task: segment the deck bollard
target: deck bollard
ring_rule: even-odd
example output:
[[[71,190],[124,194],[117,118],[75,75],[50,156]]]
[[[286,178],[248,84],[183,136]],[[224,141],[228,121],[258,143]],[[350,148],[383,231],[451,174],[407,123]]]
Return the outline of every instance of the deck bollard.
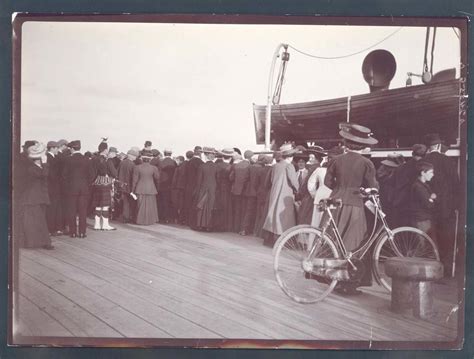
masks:
[[[435,260],[412,257],[393,257],[387,259],[385,263],[385,271],[386,275],[392,278],[392,286],[391,307],[392,311],[399,313],[403,313],[411,309],[415,317],[426,319],[430,318],[433,314],[433,281],[443,278],[443,266],[441,262]]]

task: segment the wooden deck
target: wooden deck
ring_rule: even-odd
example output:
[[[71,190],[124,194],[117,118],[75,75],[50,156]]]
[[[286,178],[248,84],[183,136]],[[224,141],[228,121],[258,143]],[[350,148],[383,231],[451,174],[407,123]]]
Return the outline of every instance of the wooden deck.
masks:
[[[205,233],[195,232],[183,227],[158,225],[147,227],[115,224],[119,230],[111,232],[95,232],[90,230],[86,239],[59,237],[54,240],[55,250],[20,250],[20,294],[19,319],[14,326],[14,334],[28,344],[28,337],[164,338],[302,340],[325,340],[444,342],[454,341],[457,335],[457,310],[452,310],[457,302],[455,284],[436,285],[436,316],[428,321],[418,320],[409,315],[396,315],[389,310],[390,296],[377,286],[363,290],[364,294],[353,297],[343,297],[333,293],[320,304],[304,305],[293,302],[278,287],[273,274],[271,249],[263,246],[260,239],[227,233]]]

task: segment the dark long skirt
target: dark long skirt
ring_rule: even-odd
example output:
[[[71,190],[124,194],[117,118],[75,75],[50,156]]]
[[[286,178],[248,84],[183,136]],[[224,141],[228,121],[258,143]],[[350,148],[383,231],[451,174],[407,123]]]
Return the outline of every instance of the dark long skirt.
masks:
[[[171,199],[174,213],[178,216],[177,217],[178,223],[183,223],[185,218],[184,213],[184,189],[175,188],[171,190]]]
[[[213,229],[218,231],[229,232],[233,231],[233,220],[232,203],[230,189],[223,186],[217,189],[216,194],[215,212],[213,217],[214,219]]]
[[[213,194],[208,191],[203,193],[199,199],[197,204],[196,215],[196,226],[199,228],[204,228],[209,229],[212,227],[215,198]]]
[[[314,206],[314,200],[309,194],[303,198],[299,207],[297,211],[297,224],[311,224]]]
[[[264,238],[264,233],[263,226],[265,222],[268,211],[268,207],[269,203],[268,198],[257,198],[257,206],[255,223],[254,232],[255,236],[259,237]]]
[[[46,217],[46,205],[42,204],[36,205],[27,205],[23,207],[23,235],[24,233],[23,244],[23,248],[40,248],[46,246],[51,245],[51,241],[49,234]]]
[[[137,211],[136,224],[143,225],[150,225],[154,224],[158,222],[158,213],[156,199],[156,195],[140,195],[139,193],[137,200]]]
[[[364,208],[355,206],[344,205],[334,212],[334,216],[339,232],[348,251],[354,251],[363,241],[367,231],[367,223]]]

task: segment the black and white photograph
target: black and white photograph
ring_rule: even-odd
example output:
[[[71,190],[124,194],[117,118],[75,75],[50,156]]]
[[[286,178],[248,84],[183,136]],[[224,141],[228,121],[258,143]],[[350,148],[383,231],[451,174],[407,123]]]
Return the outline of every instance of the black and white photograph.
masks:
[[[10,268],[10,345],[78,346],[339,349],[461,349],[464,341],[464,296],[466,244],[467,122],[467,18],[408,18],[198,15],[41,15],[17,13],[13,18],[13,82]]]

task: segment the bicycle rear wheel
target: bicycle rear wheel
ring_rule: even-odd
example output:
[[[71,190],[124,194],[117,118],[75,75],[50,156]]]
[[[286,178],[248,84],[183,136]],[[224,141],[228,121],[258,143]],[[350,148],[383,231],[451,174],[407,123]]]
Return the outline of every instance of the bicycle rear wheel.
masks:
[[[316,277],[311,274],[311,264],[306,261],[308,257],[312,244],[316,243],[316,250],[314,254],[314,258],[340,258],[336,247],[332,240],[327,236],[323,237],[319,229],[306,225],[301,225],[292,228],[281,235],[275,244],[274,249],[274,270],[277,281],[284,293],[297,302],[302,303],[313,303],[323,300],[334,288],[338,281],[320,277]]]
[[[393,230],[393,242],[389,240],[388,234],[385,233],[377,242],[373,254],[373,270],[376,280],[389,291],[391,291],[391,278],[386,275],[384,269],[384,264],[387,259],[391,257],[416,257],[430,259],[440,260],[439,253],[436,245],[432,239],[424,232],[416,228],[410,227],[400,227]]]

